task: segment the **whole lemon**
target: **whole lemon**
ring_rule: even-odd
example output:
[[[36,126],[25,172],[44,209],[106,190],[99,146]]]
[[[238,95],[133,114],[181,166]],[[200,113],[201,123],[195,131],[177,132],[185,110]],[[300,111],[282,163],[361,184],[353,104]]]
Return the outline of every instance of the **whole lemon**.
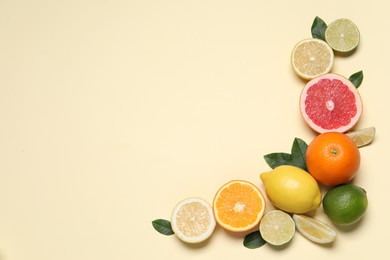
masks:
[[[291,213],[296,213],[298,214],[305,213],[318,208],[321,203],[321,193],[317,181],[307,172],[297,167],[288,165],[277,166],[273,171],[261,173],[260,177],[264,185],[266,194],[271,203],[276,207],[284,211]]]

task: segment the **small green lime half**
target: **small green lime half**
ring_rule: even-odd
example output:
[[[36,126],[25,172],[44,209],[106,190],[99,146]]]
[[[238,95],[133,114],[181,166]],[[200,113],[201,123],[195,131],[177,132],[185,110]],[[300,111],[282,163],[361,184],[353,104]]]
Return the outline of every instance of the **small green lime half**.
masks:
[[[349,52],[353,50],[358,46],[360,39],[360,34],[358,29],[356,25],[352,21],[348,19],[342,18],[343,19],[338,19],[333,22],[329,24],[325,32],[325,39],[328,44],[336,51],[344,53]]]
[[[340,225],[349,225],[357,222],[364,216],[368,206],[368,201],[366,191],[362,188],[355,185],[349,184],[342,184],[344,185],[337,186],[329,190],[325,195],[323,199],[323,208],[325,213],[333,223]]]

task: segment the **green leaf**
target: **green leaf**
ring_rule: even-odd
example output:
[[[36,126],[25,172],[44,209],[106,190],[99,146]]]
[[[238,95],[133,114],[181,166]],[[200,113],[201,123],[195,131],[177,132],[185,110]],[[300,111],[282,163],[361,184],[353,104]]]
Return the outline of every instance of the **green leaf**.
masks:
[[[292,165],[292,158],[290,154],[286,153],[272,153],[265,155],[264,158],[268,165],[272,168],[276,168],[277,166],[284,165],[289,164],[287,165]]]
[[[152,220],[152,224],[155,230],[164,235],[173,235],[174,233],[172,229],[170,221],[162,219],[157,219],[153,221]]]
[[[306,152],[308,145],[302,140],[298,138],[295,138],[292,147],[291,152],[291,156],[293,165],[298,167],[306,171],[307,171],[306,162]]]
[[[266,242],[262,237],[259,231],[255,231],[245,236],[243,243],[243,244],[246,248],[253,249],[258,248],[266,244]]]
[[[355,86],[357,89],[361,84],[362,82],[364,77],[363,75],[363,71],[359,71],[355,73],[350,76],[349,79]]]
[[[327,28],[327,26],[325,22],[320,18],[317,16],[316,16],[312,24],[311,29],[311,33],[313,38],[317,38],[323,40],[325,40],[325,32]]]

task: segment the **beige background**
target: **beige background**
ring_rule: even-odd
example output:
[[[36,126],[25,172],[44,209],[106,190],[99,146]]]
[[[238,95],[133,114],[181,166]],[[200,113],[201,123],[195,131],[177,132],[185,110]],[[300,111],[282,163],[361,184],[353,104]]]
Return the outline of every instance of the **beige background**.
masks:
[[[387,1],[266,1],[108,1],[77,0],[61,1],[39,0],[0,0],[0,260],[139,259],[278,259],[347,259],[368,259],[374,252],[388,257],[389,212],[388,207],[389,174],[388,170],[389,124],[388,116],[390,41]],[[364,112],[358,128],[376,126],[377,134],[374,144],[361,149],[362,166],[354,182],[368,190],[369,210],[364,220],[352,228],[338,231],[338,240],[330,248],[316,245],[297,234],[288,246],[278,250],[268,245],[256,250],[247,249],[241,244],[245,234],[230,234],[218,227],[209,242],[196,246],[185,245],[175,237],[162,236],[152,228],[151,221],[157,218],[169,218],[174,205],[186,197],[199,196],[211,202],[217,189],[232,178],[249,180],[263,188],[257,175],[269,169],[262,157],[266,153],[281,151],[288,152],[295,136],[309,142],[315,135],[303,122],[298,109],[298,98],[304,83],[293,72],[289,64],[290,53],[295,43],[310,36],[310,27],[315,16],[321,17],[328,23],[344,16],[358,24],[362,38],[358,50],[350,57],[336,57],[333,71],[346,76],[363,69],[365,77],[360,90],[364,104]],[[328,221],[319,208],[315,217]]]

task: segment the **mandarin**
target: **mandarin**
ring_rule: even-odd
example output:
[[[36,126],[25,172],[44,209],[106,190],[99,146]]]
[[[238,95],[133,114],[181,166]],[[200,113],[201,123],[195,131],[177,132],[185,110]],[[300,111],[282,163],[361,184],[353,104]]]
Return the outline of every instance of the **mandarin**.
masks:
[[[358,148],[351,138],[344,134],[336,132],[328,132],[319,135],[313,139],[311,143],[308,146],[306,153],[306,164],[309,172],[317,181],[329,186],[333,186],[349,182],[355,175],[360,165],[360,153]]]

